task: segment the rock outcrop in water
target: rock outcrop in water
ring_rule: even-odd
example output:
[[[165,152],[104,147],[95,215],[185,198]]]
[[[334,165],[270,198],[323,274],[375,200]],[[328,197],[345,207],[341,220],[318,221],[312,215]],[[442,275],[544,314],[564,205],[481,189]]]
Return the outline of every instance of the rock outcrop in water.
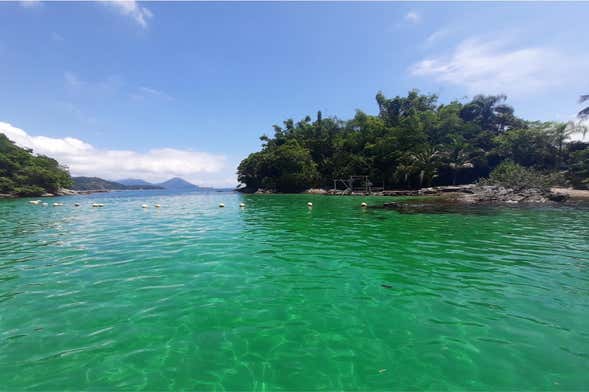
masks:
[[[471,185],[429,188],[425,188],[419,191],[419,195],[429,195],[444,196],[459,203],[506,203],[510,204],[525,203],[539,203],[562,202],[568,198],[565,194],[556,193],[549,190],[535,188],[519,189],[513,189],[500,186],[490,185],[483,185],[469,184]]]
[[[470,184],[471,185],[425,188],[420,190],[418,195],[427,196],[435,196],[433,198],[384,203],[383,208],[396,210],[403,213],[432,213],[463,212],[476,209],[476,207],[488,205],[515,204],[545,204],[562,202],[567,200],[568,196],[564,194],[536,188],[516,190],[499,186],[485,186]]]

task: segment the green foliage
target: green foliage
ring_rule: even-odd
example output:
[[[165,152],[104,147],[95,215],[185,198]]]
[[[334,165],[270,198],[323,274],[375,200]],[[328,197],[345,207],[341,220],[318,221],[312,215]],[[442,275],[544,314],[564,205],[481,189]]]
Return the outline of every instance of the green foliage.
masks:
[[[31,185],[32,186],[26,185],[24,186],[15,187],[12,192],[16,195],[26,197],[31,196],[37,196],[41,195],[45,193],[45,189],[39,186]]]
[[[585,148],[585,149],[573,152],[571,155],[573,156],[573,163],[571,167],[571,180],[575,186],[587,188],[589,187],[589,146]]]
[[[510,131],[498,136],[493,140],[496,145],[494,150],[502,159],[506,159],[527,167],[535,167],[538,169],[548,169],[556,167],[558,156],[558,151],[552,140],[552,135],[543,128],[534,126],[526,129],[519,129]]]
[[[512,161],[504,161],[492,171],[488,178],[480,181],[480,185],[495,185],[513,189],[517,191],[531,188],[544,190],[548,190],[551,186],[560,185],[563,181],[562,177],[557,173],[551,173],[545,174],[535,169],[524,167]]]
[[[24,196],[36,196],[46,193],[55,193],[61,188],[71,186],[71,179],[67,169],[59,165],[57,161],[49,157],[34,155],[31,150],[18,147],[3,134],[0,134],[0,193],[6,193]]]
[[[282,126],[274,125],[274,136],[261,136],[262,150],[249,155],[238,167],[238,180],[249,189],[267,188],[284,191],[318,185],[329,187],[334,179],[347,178],[352,175],[367,175],[374,184],[384,184],[387,188],[470,183],[488,176],[492,169],[504,161],[510,160],[522,166],[544,171],[566,171],[580,183],[587,174],[581,169],[572,170],[582,154],[573,154],[567,146],[574,144],[568,140],[574,130],[569,124],[529,122],[515,116],[513,108],[505,103],[506,97],[477,95],[469,102],[463,103],[455,101],[445,105],[438,105],[436,95],[424,95],[413,89],[404,97],[387,98],[380,91],[376,96],[378,115],[371,115],[358,110],[352,119],[344,121],[334,118],[324,118],[319,111],[315,121],[308,116],[298,122],[291,119],[284,121]],[[285,159],[285,149],[291,159]],[[301,160],[296,166],[293,160]]]
[[[286,143],[264,151],[252,154],[241,163],[238,169],[239,173],[239,181],[253,188],[261,188],[279,191],[280,192],[298,192],[315,185],[318,177],[318,173],[314,162],[308,149],[299,145],[296,140],[292,140]]]

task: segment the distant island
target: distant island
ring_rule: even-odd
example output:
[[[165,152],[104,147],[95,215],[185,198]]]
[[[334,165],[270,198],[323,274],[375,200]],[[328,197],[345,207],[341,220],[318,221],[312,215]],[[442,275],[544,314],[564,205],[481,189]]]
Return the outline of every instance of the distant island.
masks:
[[[165,189],[162,187],[146,183],[145,185],[128,185],[118,182],[110,181],[96,177],[72,177],[72,189],[76,191],[97,191],[120,190],[142,190]]]
[[[353,118],[345,121],[335,117],[323,118],[320,111],[314,120],[308,115],[299,121],[288,119],[281,125],[273,125],[273,135],[261,135],[261,151],[253,152],[238,165],[238,179],[242,192],[275,193],[295,193],[315,189],[319,191],[338,190],[352,194],[358,188],[364,193],[398,189],[418,189],[426,187],[477,183],[487,179],[495,185],[514,183],[521,187],[533,187],[564,186],[585,189],[589,188],[589,143],[575,140],[575,136],[585,134],[588,128],[581,122],[549,122],[531,121],[518,117],[503,95],[477,95],[467,102],[438,103],[438,97],[412,90],[405,96],[387,97],[379,91],[376,96],[378,114],[372,115],[358,110]],[[578,114],[580,120],[589,119],[589,107]]]
[[[0,198],[68,195],[83,193],[100,192],[116,190],[159,190],[190,191],[207,191],[216,189],[195,185],[179,177],[175,177],[160,183],[150,183],[141,179],[124,179],[117,181],[111,181],[96,177],[71,177],[68,168],[62,165],[55,159],[42,155],[35,155],[31,149],[19,147],[4,134],[0,132]]]
[[[121,190],[163,190],[161,189],[180,191],[189,191],[212,190],[212,188],[201,187],[191,183],[179,177],[175,177],[161,183],[151,183],[141,179],[123,179],[115,181],[111,181],[95,177],[72,177],[72,189],[76,191],[98,191]]]

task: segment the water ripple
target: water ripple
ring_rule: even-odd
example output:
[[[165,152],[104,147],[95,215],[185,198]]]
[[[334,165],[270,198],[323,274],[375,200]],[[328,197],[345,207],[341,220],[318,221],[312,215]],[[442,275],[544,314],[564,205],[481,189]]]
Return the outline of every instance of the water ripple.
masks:
[[[384,199],[339,198],[297,195],[248,196],[222,193],[176,195],[154,192],[125,192],[62,199],[66,206],[58,209],[29,205],[25,200],[0,200],[0,376],[4,388],[13,390],[116,389],[175,390],[179,389],[266,390],[356,389],[585,390],[589,384],[586,368],[589,347],[589,207],[535,208],[496,208],[468,214],[399,214],[393,211],[360,209],[360,201],[376,204]],[[143,203],[163,205],[160,209],[141,209]],[[101,210],[88,207],[94,201],[106,204]],[[305,206],[312,199],[313,209]]]

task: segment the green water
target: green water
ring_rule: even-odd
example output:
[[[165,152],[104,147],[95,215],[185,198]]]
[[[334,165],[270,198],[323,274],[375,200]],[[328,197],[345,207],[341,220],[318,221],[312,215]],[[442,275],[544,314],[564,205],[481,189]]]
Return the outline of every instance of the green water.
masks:
[[[294,195],[248,196],[227,193],[168,195],[154,191],[62,198],[63,207],[32,206],[24,200],[0,201],[0,389],[7,390],[139,390],[589,390],[589,207],[494,209],[466,214],[429,214],[405,215],[383,210],[362,210],[358,204],[366,199],[371,204],[388,200]],[[161,203],[161,210],[139,208],[142,203]],[[106,204],[104,208],[89,208],[94,200]]]

